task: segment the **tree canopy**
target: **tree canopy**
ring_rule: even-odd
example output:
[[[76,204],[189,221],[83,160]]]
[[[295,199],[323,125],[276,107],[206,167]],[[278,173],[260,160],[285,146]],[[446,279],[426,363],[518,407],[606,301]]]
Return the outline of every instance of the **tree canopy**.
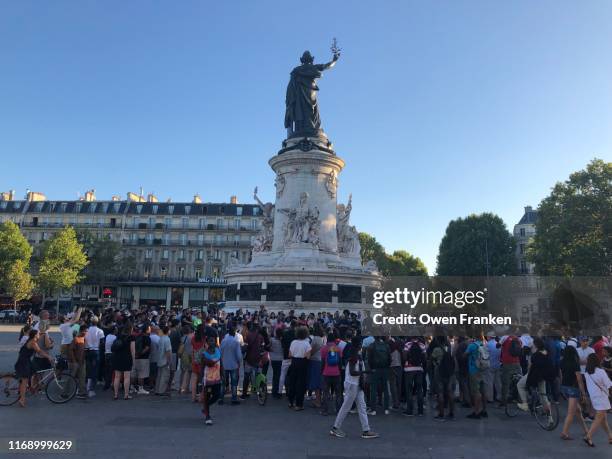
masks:
[[[82,231],[77,233],[77,238],[83,246],[83,249],[88,258],[89,262],[84,271],[84,277],[87,283],[92,284],[101,285],[106,281],[113,280],[122,276],[126,275],[128,271],[135,269],[135,260],[125,255],[122,250],[122,246],[120,242],[114,241],[107,237],[95,237],[90,231]]]
[[[535,272],[540,275],[579,276],[608,276],[612,274],[612,163],[596,159],[587,165],[586,169],[571,174],[568,180],[553,187],[551,194],[540,203],[538,210],[538,219],[536,223],[536,233],[528,249],[528,257],[535,265]]]
[[[413,256],[404,250],[398,250],[393,252],[393,254],[388,254],[380,243],[374,237],[367,233],[361,232],[359,236],[361,248],[361,259],[365,262],[372,260],[376,262],[381,273],[386,276],[427,276],[427,269],[421,259]]]
[[[70,227],[66,227],[56,233],[50,240],[46,241],[43,247],[38,276],[38,283],[43,290],[53,293],[63,289],[69,289],[82,279],[81,273],[88,262],[87,257],[83,250],[83,246],[77,240],[74,228]]]
[[[6,287],[5,283],[8,275],[11,271],[16,262],[22,262],[23,269],[28,270],[30,259],[32,255],[32,248],[25,237],[21,233],[18,226],[11,221],[7,221],[0,225],[0,287]]]
[[[437,260],[437,276],[484,276],[488,274],[493,276],[506,275],[513,275],[516,271],[516,262],[514,256],[515,242],[502,219],[497,215],[490,213],[483,213],[479,215],[472,214],[465,218],[459,218],[450,222],[440,245]]]

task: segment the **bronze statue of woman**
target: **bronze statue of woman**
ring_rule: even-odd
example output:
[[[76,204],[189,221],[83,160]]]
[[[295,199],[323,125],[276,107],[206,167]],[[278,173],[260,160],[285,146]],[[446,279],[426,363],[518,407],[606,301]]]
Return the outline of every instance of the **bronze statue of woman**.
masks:
[[[305,51],[300,59],[302,64],[292,70],[286,94],[285,128],[287,128],[288,137],[323,136],[317,98],[318,87],[315,81],[322,76],[322,72],[334,66],[341,55],[334,41],[332,48],[333,57],[330,62],[323,64],[314,64],[314,58],[309,51]]]

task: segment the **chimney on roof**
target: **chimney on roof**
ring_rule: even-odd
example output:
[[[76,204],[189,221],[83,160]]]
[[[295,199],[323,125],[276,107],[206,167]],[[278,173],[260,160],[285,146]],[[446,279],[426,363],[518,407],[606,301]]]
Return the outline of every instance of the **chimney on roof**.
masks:
[[[532,207],[530,206],[526,206],[524,207],[525,213],[529,213],[532,212]]]
[[[86,202],[92,202],[96,200],[95,194],[95,190],[93,189],[92,189],[85,192],[84,199],[82,199]]]
[[[116,195],[113,195],[111,198],[112,201],[116,202],[121,201],[121,200],[120,196]]]
[[[141,195],[131,192],[128,192],[127,195],[127,200],[131,202],[145,202],[145,198]]]
[[[236,204],[238,203],[237,198],[237,196],[233,195],[230,198],[230,203],[232,204]]]
[[[193,203],[196,204],[201,204],[202,202],[201,196],[199,194],[195,194],[193,198]]]
[[[147,202],[151,203],[155,203],[159,202],[158,198],[153,194],[151,193],[149,193],[147,197]]]
[[[1,192],[0,195],[0,201],[13,201],[15,195],[15,191],[14,190],[10,190],[7,192]]]
[[[38,192],[28,191],[26,196],[26,200],[31,202],[46,201],[46,196],[42,193]]]

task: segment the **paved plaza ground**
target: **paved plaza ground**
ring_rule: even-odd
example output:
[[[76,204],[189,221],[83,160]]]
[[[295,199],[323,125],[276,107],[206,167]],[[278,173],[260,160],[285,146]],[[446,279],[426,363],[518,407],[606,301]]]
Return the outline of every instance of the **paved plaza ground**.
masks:
[[[153,396],[141,396],[129,401],[113,401],[110,393],[99,390],[97,398],[83,401],[75,399],[64,405],[53,405],[43,396],[28,399],[28,408],[0,407],[0,437],[3,443],[0,455],[5,457],[7,441],[19,439],[72,440],[76,446],[71,457],[130,458],[173,458],[210,457],[231,458],[258,457],[327,459],[332,458],[573,458],[579,457],[612,458],[612,446],[607,445],[603,432],[596,434],[596,449],[589,449],[579,440],[564,442],[559,439],[560,426],[553,432],[544,432],[527,413],[509,420],[500,409],[491,408],[489,420],[474,421],[463,418],[469,411],[461,409],[455,422],[438,423],[432,419],[432,408],[428,409],[424,418],[407,418],[395,413],[370,418],[372,428],[382,435],[378,439],[364,440],[359,437],[359,423],[356,415],[350,415],[344,427],[349,435],[345,440],[327,435],[334,417],[322,417],[313,408],[298,413],[289,411],[284,400],[270,400],[263,408],[252,399],[239,406],[214,406],[211,411],[216,424],[209,427],[204,425],[199,406],[179,395],[166,400]],[[0,372],[12,369],[17,349],[14,328],[2,327],[0,331]],[[15,457],[59,457],[55,454],[17,454]],[[580,438],[577,424],[573,431],[574,436]]]

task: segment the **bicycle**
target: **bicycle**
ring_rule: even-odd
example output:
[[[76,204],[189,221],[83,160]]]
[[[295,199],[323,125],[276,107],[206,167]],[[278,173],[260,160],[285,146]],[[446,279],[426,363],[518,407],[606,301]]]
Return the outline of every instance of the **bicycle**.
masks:
[[[266,375],[262,372],[262,367],[255,367],[251,373],[249,381],[252,390],[256,395],[259,405],[263,406],[266,404],[268,392],[267,389],[267,379]]]
[[[77,392],[78,385],[76,379],[70,374],[66,372],[68,365],[67,361],[63,357],[58,357],[50,368],[41,370],[34,372],[39,376],[37,385],[32,386],[30,381],[28,389],[26,391],[26,396],[37,393],[44,388],[47,399],[53,403],[58,404],[63,404],[73,399]],[[0,377],[0,406],[10,406],[16,403],[19,398],[19,388],[20,380],[13,374],[6,374]]]
[[[558,405],[554,403],[548,402],[548,411],[544,408],[543,397],[548,397],[550,400],[550,394],[541,394],[535,389],[531,389],[528,402],[529,411],[536,420],[537,424],[543,429],[547,431],[551,431],[555,430],[559,423],[559,412]],[[520,399],[517,386],[519,380],[521,379],[522,375],[516,374],[512,376],[509,396],[505,406],[505,414],[509,417],[516,417],[521,410],[518,406]]]

